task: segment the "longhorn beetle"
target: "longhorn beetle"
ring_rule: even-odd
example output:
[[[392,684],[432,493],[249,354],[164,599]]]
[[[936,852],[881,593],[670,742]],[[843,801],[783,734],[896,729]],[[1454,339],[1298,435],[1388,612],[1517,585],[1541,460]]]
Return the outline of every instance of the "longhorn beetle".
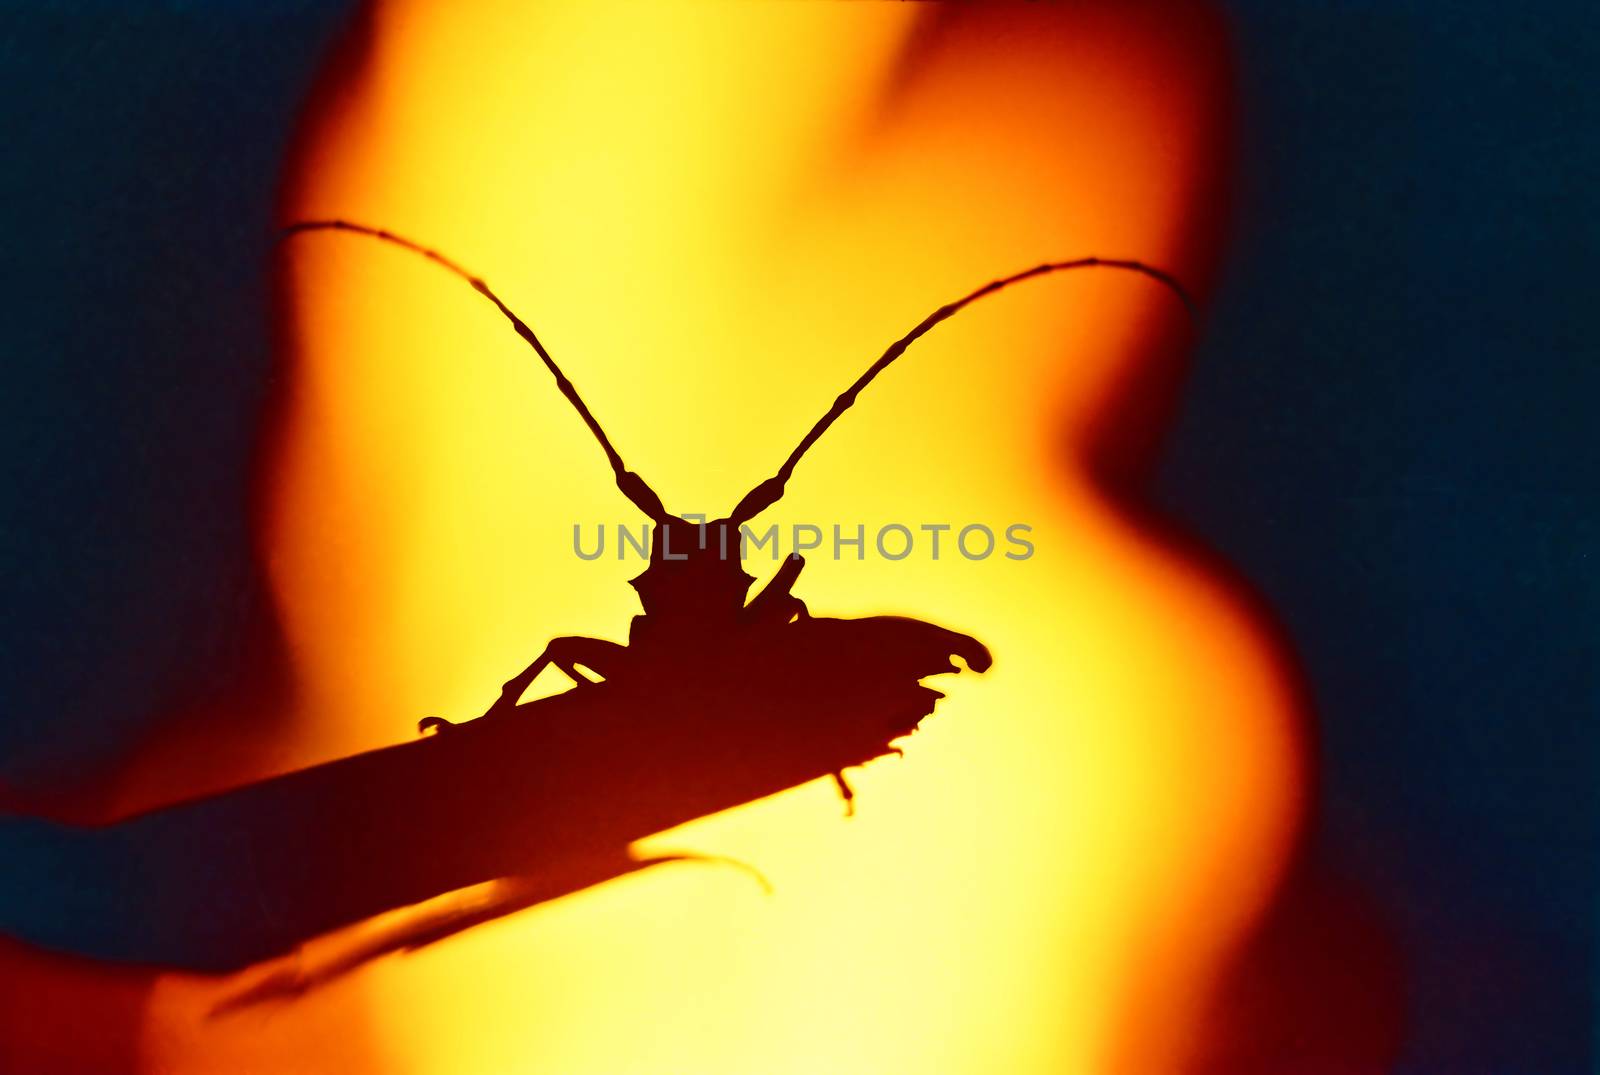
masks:
[[[628,469],[596,418],[534,332],[484,281],[439,252],[390,231],[340,219],[295,222],[284,230],[282,238],[318,231],[335,231],[371,237],[418,254],[461,278],[497,308],[540,359],[605,454],[620,492],[654,524],[649,562],[644,572],[632,580],[644,612],[631,621],[627,646],[596,638],[568,636],[554,638],[534,661],[507,682],[482,718],[499,719],[512,713],[532,681],[550,664],[571,678],[580,690],[596,685],[578,669],[588,669],[608,684],[664,674],[697,675],[714,682],[718,675],[739,671],[729,662],[739,655],[760,665],[762,655],[797,640],[798,632],[837,635],[837,648],[854,648],[864,636],[887,642],[889,648],[947,660],[952,653],[962,657],[974,671],[985,671],[992,661],[986,649],[973,638],[910,619],[878,617],[863,621],[815,620],[791,589],[804,563],[795,552],[753,599],[746,599],[754,577],[744,571],[740,556],[727,557],[730,540],[739,549],[740,527],[780,500],[800,460],[870,383],[924,334],[972,303],[1021,282],[1059,272],[1095,267],[1132,271],[1159,282],[1177,296],[1192,319],[1196,312],[1190,296],[1172,274],[1137,261],[1091,257],[1045,263],[991,282],[935,310],[886,349],[835,401],[799,442],[774,475],[751,488],[726,517],[708,522],[673,516],[643,477]],[[446,731],[456,723],[434,715],[419,721],[419,732]],[[855,796],[840,769],[832,774],[849,813]],[[878,629],[872,637],[840,629],[845,623],[870,624]]]
[[[805,452],[915,340],[971,303],[1022,280],[1097,265],[1139,272],[1168,287],[1194,312],[1174,278],[1136,262],[1087,258],[1043,265],[1000,279],[936,310],[891,346],[839,397],[771,477],[755,486],[726,517],[705,526],[670,515],[645,481],[625,466],[598,423],[532,331],[481,281],[434,251],[378,229],[330,219],[297,224],[287,234],[331,230],[371,236],[418,253],[463,278],[497,307],[540,358],[604,451],[621,492],[655,524],[649,565],[633,582],[644,611],[631,622],[628,646],[587,638],[558,638],[506,686],[482,718],[459,724],[427,717],[420,738],[303,768],[94,827],[0,814],[0,859],[21,864],[0,880],[0,932],[41,946],[99,958],[219,973],[253,964],[332,931],[487,881],[507,881],[512,887],[485,907],[469,903],[362,940],[327,970],[288,978],[292,992],[396,948],[414,948],[516,910],[686,855],[639,858],[629,849],[640,839],[831,774],[850,813],[853,797],[842,771],[896,750],[894,741],[915,731],[941,696],[920,680],[957,669],[953,655],[978,672],[990,666],[989,652],[975,638],[917,620],[886,616],[845,619],[812,616],[791,590],[803,563],[795,556],[753,600],[741,561],[721,555],[741,525],[778,501]],[[533,677],[552,664],[575,680],[572,690],[518,705]],[[130,878],[190,878],[175,884],[130,883]],[[88,935],[69,923],[96,922]]]

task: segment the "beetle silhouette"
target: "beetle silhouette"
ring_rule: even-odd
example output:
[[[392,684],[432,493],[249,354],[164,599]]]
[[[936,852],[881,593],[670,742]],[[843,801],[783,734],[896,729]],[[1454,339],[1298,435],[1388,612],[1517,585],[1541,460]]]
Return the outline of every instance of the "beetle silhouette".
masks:
[[[771,476],[755,485],[724,518],[705,523],[669,514],[653,489],[624,463],[602,428],[533,331],[481,280],[438,252],[388,231],[340,220],[294,223],[283,237],[330,230],[371,237],[421,255],[462,278],[497,308],[538,356],[605,454],[619,489],[654,525],[648,567],[632,581],[644,612],[632,620],[626,646],[596,638],[558,637],[511,680],[481,718],[460,722],[424,717],[417,739],[94,827],[68,826],[33,818],[0,818],[0,854],[10,867],[0,882],[0,931],[38,946],[103,959],[223,974],[261,962],[346,926],[493,880],[501,885],[487,900],[427,911],[358,942],[314,967],[293,962],[226,1005],[296,994],[386,952],[420,946],[513,911],[661,863],[703,856],[631,857],[626,849],[637,839],[831,775],[851,813],[854,797],[843,770],[898,751],[895,741],[915,731],[942,695],[922,682],[929,675],[990,668],[990,652],[974,637],[919,620],[890,616],[842,619],[813,616],[792,590],[804,561],[792,556],[754,598],[738,550],[741,526],[779,501],[803,456],[876,377],[931,328],[984,297],[1031,278],[1100,266],[1142,274],[1173,291],[1193,318],[1193,302],[1173,276],[1139,262],[1091,257],[1043,264],[993,281],[937,309],[891,345],[830,407]],[[574,679],[572,689],[536,702],[519,701],[534,678],[550,665]]]
[[[775,475],[752,488],[725,517],[707,523],[669,514],[655,491],[638,474],[627,468],[597,419],[530,327],[482,280],[437,251],[389,231],[339,219],[298,222],[285,229],[285,238],[314,231],[337,231],[379,239],[425,257],[465,280],[500,311],[538,356],[605,453],[621,493],[655,524],[648,569],[632,581],[645,612],[631,622],[628,646],[597,638],[566,636],[554,638],[530,665],[507,683],[484,717],[499,717],[511,712],[534,679],[548,666],[555,666],[580,687],[593,683],[578,670],[585,667],[605,680],[704,673],[716,676],[736,654],[747,662],[774,647],[833,649],[828,664],[862,652],[887,659],[902,651],[928,657],[958,655],[976,672],[986,671],[992,660],[978,640],[912,619],[885,617],[854,621],[812,620],[804,603],[790,592],[805,561],[796,552],[766,587],[747,604],[748,588],[756,580],[742,569],[742,555],[741,527],[781,499],[798,463],[834,422],[854,404],[861,391],[927,331],[975,301],[1024,280],[1073,269],[1103,267],[1138,272],[1170,287],[1193,315],[1193,305],[1185,290],[1170,274],[1136,261],[1091,257],[1043,264],[992,282],[936,310],[887,349],[832,405],[789,455]],[[855,796],[840,769],[831,774],[850,814]],[[455,726],[443,717],[428,717],[419,723],[419,730],[441,730]],[[880,665],[879,672],[893,676],[899,669]]]

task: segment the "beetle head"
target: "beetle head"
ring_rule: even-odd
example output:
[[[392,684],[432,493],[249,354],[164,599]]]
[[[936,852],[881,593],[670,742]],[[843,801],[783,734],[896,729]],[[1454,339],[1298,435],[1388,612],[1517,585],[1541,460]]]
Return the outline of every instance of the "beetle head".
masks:
[[[630,581],[638,593],[646,615],[654,618],[703,620],[714,617],[733,616],[744,606],[753,577],[743,570],[739,526],[729,518],[702,523],[669,515],[653,527],[650,563],[644,572]]]

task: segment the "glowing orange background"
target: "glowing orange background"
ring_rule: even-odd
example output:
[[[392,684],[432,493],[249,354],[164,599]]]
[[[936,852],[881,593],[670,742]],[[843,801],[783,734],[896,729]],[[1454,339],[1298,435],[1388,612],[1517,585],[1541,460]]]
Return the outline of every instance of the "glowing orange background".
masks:
[[[690,867],[653,871],[481,929],[432,951],[385,961],[292,1007],[201,1021],[213,985],[172,977],[159,989],[148,1020],[147,1061],[161,1071],[599,1072],[1160,1072],[1180,1069],[1200,1036],[1210,989],[1284,863],[1300,802],[1293,694],[1268,632],[1237,593],[1147,527],[1105,480],[1150,449],[1147,408],[1169,387],[1187,330],[1171,296],[1129,274],[1081,273],[1007,293],[941,328],[870,391],[803,463],[773,521],[1033,524],[1032,560],[812,560],[797,589],[816,612],[912,614],[977,634],[997,655],[988,677],[962,677],[902,760],[855,773],[861,816],[845,824],[830,786],[812,785],[651,840],[754,862],[777,886],[771,899],[733,872]],[[1202,282],[1209,268],[1227,90],[1224,51],[1213,16],[1196,5],[1031,7],[954,14],[916,5],[495,5],[394,0],[376,7],[361,59],[312,114],[285,204],[286,218],[348,216],[435,243],[489,280],[539,331],[629,460],[678,512],[726,512],[878,351],[937,304],[1003,272],[1082,253],[1141,258]],[[262,537],[296,672],[299,763],[397,741],[426,713],[469,717],[554,634],[625,635],[638,562],[575,560],[571,524],[636,520],[548,377],[481,299],[426,263],[361,240],[312,236],[286,254],[291,378]]]

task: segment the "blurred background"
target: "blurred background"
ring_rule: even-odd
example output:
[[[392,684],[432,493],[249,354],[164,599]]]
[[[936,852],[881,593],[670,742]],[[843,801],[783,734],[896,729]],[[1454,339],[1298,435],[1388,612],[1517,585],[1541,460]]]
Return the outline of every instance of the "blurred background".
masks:
[[[1157,507],[1246,580],[1288,634],[1315,718],[1311,828],[1231,987],[1241,1034],[1336,1039],[1356,1020],[1370,1040],[1366,1068],[1418,1074],[1593,1071],[1597,732],[1596,440],[1587,417],[1600,385],[1589,318],[1596,242],[1596,16],[1589,6],[1551,4],[1528,14],[1493,5],[1263,3],[1223,2],[1234,77],[1231,207],[1214,291],[1152,488]],[[280,201],[280,169],[314,79],[358,15],[353,5],[295,3],[114,5],[9,3],[0,12],[4,121],[4,454],[5,635],[0,651],[0,806],[70,818],[96,819],[160,797],[158,774],[200,756],[215,787],[274,764],[284,653],[250,535],[262,417],[274,402],[272,279],[259,255]],[[149,981],[128,973],[94,993],[99,1049],[82,1070],[134,1069]],[[28,1027],[0,1015],[0,1033],[13,1039],[91,1010],[70,970],[16,951],[4,983],[33,992]],[[1394,978],[1394,1024],[1373,1026],[1367,993]],[[234,709],[225,734],[204,719],[224,697]]]

